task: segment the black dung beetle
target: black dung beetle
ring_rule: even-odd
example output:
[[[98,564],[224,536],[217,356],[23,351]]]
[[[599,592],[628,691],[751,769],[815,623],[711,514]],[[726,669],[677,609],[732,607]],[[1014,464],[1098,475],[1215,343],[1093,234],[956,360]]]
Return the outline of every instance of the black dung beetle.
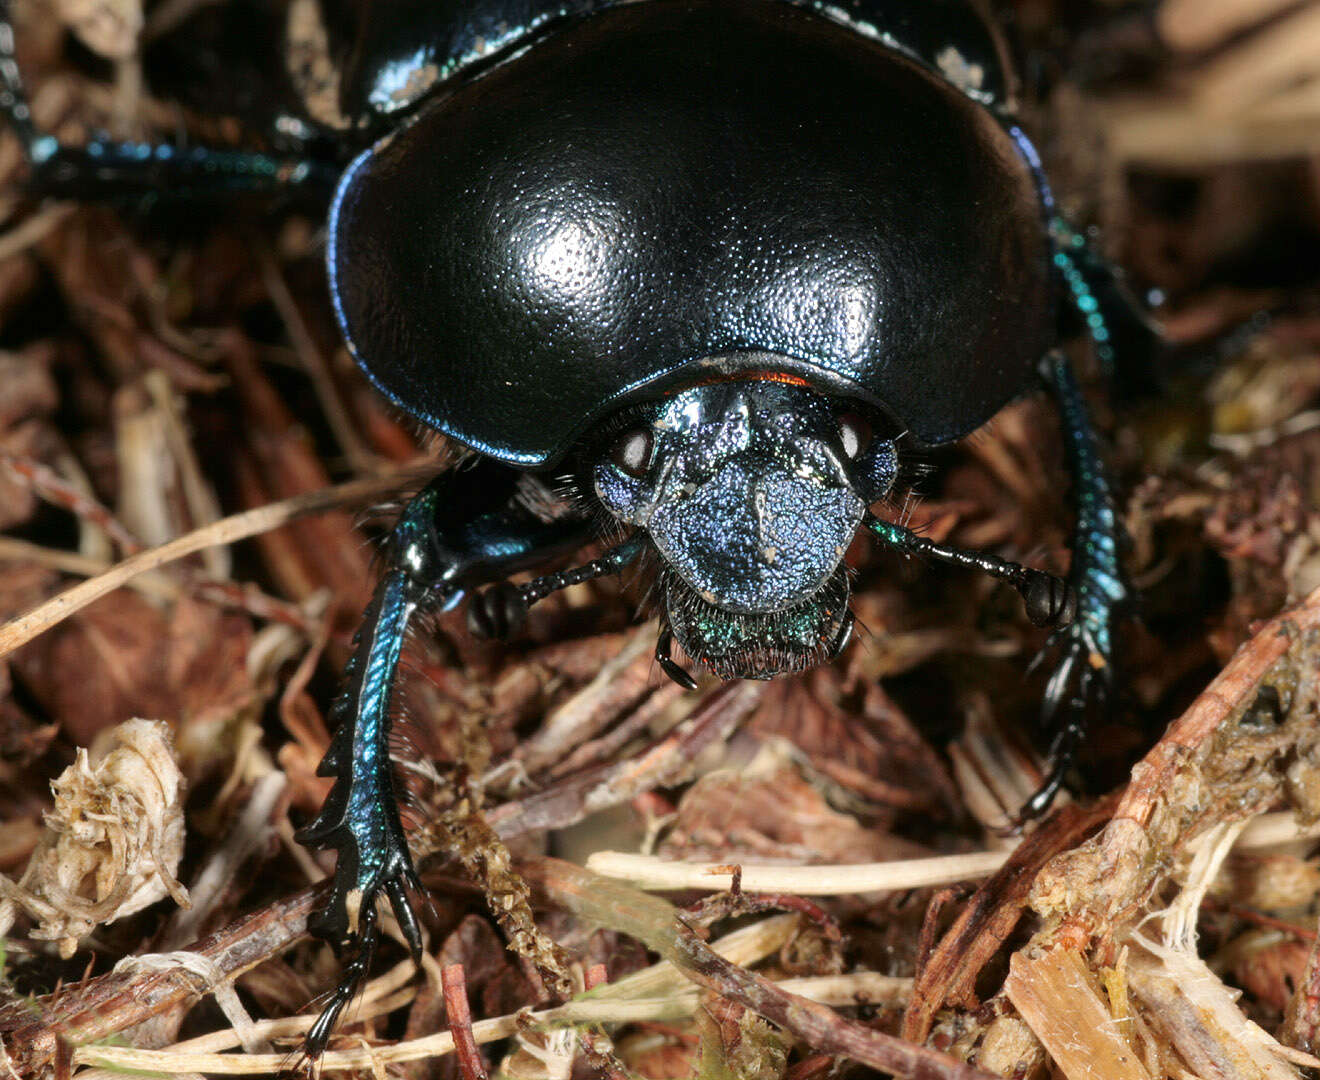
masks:
[[[470,628],[489,637],[514,632],[531,604],[559,588],[622,570],[650,551],[660,569],[658,664],[686,687],[696,683],[670,656],[671,644],[722,678],[767,678],[831,661],[845,646],[852,626],[845,552],[859,527],[892,550],[986,570],[1018,588],[1035,623],[1055,626],[1044,714],[1053,732],[1051,773],[1023,814],[1049,806],[1090,717],[1110,693],[1113,619],[1126,599],[1109,488],[1076,381],[1057,342],[1080,325],[1107,367],[1149,354],[1156,337],[1083,238],[1058,217],[1035,150],[1014,119],[1015,82],[1001,40],[975,0],[424,0],[364,0],[338,54],[338,128],[319,127],[307,110],[288,131],[308,133],[306,152],[283,157],[97,141],[70,148],[35,130],[22,93],[7,15],[0,27],[1,101],[44,189],[87,195],[302,189],[330,197],[327,261],[333,304],[346,341],[369,378],[401,409],[472,450],[470,462],[435,479],[402,511],[334,713],[340,725],[320,771],[336,783],[302,842],[338,850],[334,892],[312,927],[348,953],[347,974],[306,1043],[317,1055],[371,960],[378,897],[387,896],[416,955],[422,938],[406,889],[417,888],[388,766],[391,702],[404,635],[416,617],[470,600]],[[1078,510],[1068,581],[987,555],[944,547],[868,513],[895,483],[902,445],[938,446],[972,433],[1008,402],[1045,383],[1059,400]],[[614,545],[588,564],[512,586],[508,577],[601,538]]]

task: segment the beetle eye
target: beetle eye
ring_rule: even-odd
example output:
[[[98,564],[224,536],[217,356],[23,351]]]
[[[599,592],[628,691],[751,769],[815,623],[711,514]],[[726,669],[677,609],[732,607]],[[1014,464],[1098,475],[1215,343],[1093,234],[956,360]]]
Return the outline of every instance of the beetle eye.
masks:
[[[653,450],[653,434],[648,428],[638,428],[627,432],[615,443],[609,455],[609,460],[625,473],[635,478],[640,478],[645,475],[650,464]]]
[[[840,415],[838,419],[841,440],[845,455],[850,459],[856,459],[871,443],[873,436],[873,429],[869,422],[858,413],[850,411]]]

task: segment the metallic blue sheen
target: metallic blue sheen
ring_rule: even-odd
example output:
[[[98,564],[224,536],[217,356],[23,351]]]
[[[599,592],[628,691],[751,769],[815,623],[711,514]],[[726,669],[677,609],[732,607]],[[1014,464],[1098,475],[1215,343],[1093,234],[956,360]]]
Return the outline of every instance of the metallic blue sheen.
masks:
[[[651,454],[643,475],[633,475],[609,459],[594,467],[595,491],[608,510],[621,520],[644,529],[660,554],[665,575],[662,593],[668,621],[683,651],[716,671],[762,678],[822,661],[844,628],[849,588],[841,563],[869,501],[886,493],[871,487],[884,470],[872,467],[874,460],[892,461],[891,446],[855,447],[856,461],[845,450],[836,404],[807,388],[775,381],[734,381],[698,385],[662,401],[641,421],[650,438]]]
[[[1073,469],[1077,516],[1073,563],[1068,576],[1077,596],[1077,617],[1073,623],[1055,632],[1055,641],[1071,643],[1074,648],[1085,652],[1084,661],[1097,678],[1108,680],[1113,657],[1112,631],[1117,608],[1130,598],[1119,561],[1118,526],[1112,503],[1112,492],[1079,385],[1065,356],[1057,353],[1050,358],[1050,374],[1060,408],[1066,447]]]
[[[417,605],[407,598],[405,575],[395,572],[388,574],[383,583],[380,614],[376,624],[363,673],[352,748],[354,766],[345,817],[361,852],[357,885],[368,897],[379,885],[381,878],[398,869],[390,864],[398,859],[392,834],[397,828],[388,740],[390,702],[407,627]]]
[[[368,610],[349,669],[349,686],[335,704],[340,724],[318,774],[337,778],[318,816],[299,833],[299,841],[311,847],[334,847],[339,853],[332,896],[309,924],[313,931],[341,945],[359,938],[359,920],[391,879],[412,876],[413,870],[396,803],[389,748],[391,698],[407,627],[417,607],[407,573],[397,568],[383,576]]]
[[[582,525],[575,519],[543,521],[519,501],[519,473],[485,460],[439,476],[409,502],[388,538],[388,567],[365,614],[346,673],[346,686],[334,705],[335,735],[317,773],[336,779],[320,813],[298,837],[308,846],[337,848],[339,855],[333,894],[310,925],[315,934],[342,945],[357,943],[363,914],[384,890],[403,924],[408,918],[402,888],[416,880],[397,808],[390,757],[393,692],[408,626],[418,612],[449,609],[469,590],[582,544]],[[420,937],[408,944],[420,948]]]
[[[1050,219],[1050,231],[1056,245],[1054,264],[1061,270],[1073,303],[1083,317],[1102,367],[1107,375],[1113,375],[1116,357],[1111,341],[1112,335],[1102,310],[1099,299],[1095,296],[1084,272],[1073,253],[1087,254],[1085,238],[1060,217],[1055,216]]]
[[[1052,188],[1045,173],[1039,153],[1028,135],[1017,124],[1008,124],[1006,129],[1032,172],[1041,201],[1042,207],[1047,217],[1053,217],[1055,210],[1055,201]]]
[[[655,446],[649,476],[635,481],[608,462],[597,467],[597,489],[607,506],[620,517],[647,530],[664,560],[704,601],[727,611],[745,614],[774,612],[795,606],[817,592],[840,564],[866,507],[854,488],[835,413],[827,399],[802,388],[774,382],[735,382],[695,387],[664,401],[651,424]]]

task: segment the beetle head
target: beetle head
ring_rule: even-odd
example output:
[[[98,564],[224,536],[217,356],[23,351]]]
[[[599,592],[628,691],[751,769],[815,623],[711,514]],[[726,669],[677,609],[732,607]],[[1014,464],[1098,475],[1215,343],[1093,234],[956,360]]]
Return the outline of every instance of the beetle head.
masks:
[[[841,413],[837,403],[800,385],[773,379],[751,378],[696,386],[630,415],[593,469],[594,492],[615,517],[646,530],[662,561],[661,594],[669,627],[687,654],[723,678],[764,678],[812,667],[835,656],[847,641],[852,624],[847,571],[842,560],[867,505],[887,493],[897,468],[893,442],[871,438],[869,425],[858,413]]]

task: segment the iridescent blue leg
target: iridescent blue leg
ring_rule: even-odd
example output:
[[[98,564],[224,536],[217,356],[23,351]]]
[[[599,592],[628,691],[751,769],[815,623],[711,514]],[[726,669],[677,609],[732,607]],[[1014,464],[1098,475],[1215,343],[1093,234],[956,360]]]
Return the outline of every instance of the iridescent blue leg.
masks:
[[[35,127],[16,60],[14,36],[7,0],[0,0],[0,110],[21,142],[32,169],[32,184],[39,193],[81,199],[135,199],[211,197],[237,193],[276,194],[301,190],[328,200],[341,170],[338,165],[303,158],[95,138],[82,146],[67,146]]]
[[[1047,379],[1058,401],[1073,485],[1077,512],[1068,585],[1075,598],[1075,619],[1054,631],[1041,657],[1057,657],[1045,691],[1042,713],[1044,728],[1052,734],[1049,750],[1050,769],[1040,788],[1022,808],[1019,820],[1028,820],[1043,813],[1053,801],[1094,716],[1107,707],[1113,688],[1113,631],[1116,620],[1131,596],[1122,572],[1119,553],[1120,532],[1110,484],[1081,390],[1066,355],[1055,351],[1045,361]]]
[[[1081,320],[1084,331],[1091,339],[1104,374],[1123,389],[1154,388],[1160,354],[1166,351],[1166,344],[1158,327],[1127,289],[1111,263],[1092,248],[1086,237],[1061,217],[1054,216],[1049,223],[1055,250],[1054,262],[1071,301],[1071,309]]]
[[[347,670],[346,683],[331,712],[339,726],[317,773],[336,778],[320,814],[299,833],[299,841],[312,848],[332,848],[339,852],[332,892],[324,907],[309,920],[309,929],[346,954],[345,975],[305,1042],[309,1057],[319,1057],[340,1013],[353,996],[368,967],[375,941],[376,899],[386,895],[415,957],[420,957],[421,933],[406,889],[419,887],[399,815],[390,756],[390,732],[398,666],[408,629],[418,615],[453,609],[470,590],[581,544],[587,536],[582,520],[570,514],[549,519],[530,508],[537,500],[525,498],[528,481],[515,471],[488,461],[439,476],[407,505],[389,538],[386,570],[365,614]]]
[[[1091,337],[1104,372],[1117,396],[1127,398],[1166,392],[1171,378],[1187,371],[1214,372],[1226,361],[1240,354],[1270,326],[1271,315],[1267,308],[1205,340],[1172,344],[1123,283],[1111,263],[1093,249],[1084,236],[1057,216],[1051,221],[1051,234],[1055,243],[1055,263],[1069,290],[1073,311],[1081,316],[1085,332]]]
[[[1059,215],[1053,193],[1037,150],[1024,130],[1011,122],[1004,128],[1014,141],[1034,177],[1041,202],[1043,221],[1053,243],[1055,268],[1072,303],[1061,310],[1060,338],[1071,338],[1084,329],[1092,339],[1103,370],[1120,390],[1150,389],[1155,385],[1156,359],[1165,346],[1161,332],[1125,286],[1112,264],[1092,248],[1085,236]]]

